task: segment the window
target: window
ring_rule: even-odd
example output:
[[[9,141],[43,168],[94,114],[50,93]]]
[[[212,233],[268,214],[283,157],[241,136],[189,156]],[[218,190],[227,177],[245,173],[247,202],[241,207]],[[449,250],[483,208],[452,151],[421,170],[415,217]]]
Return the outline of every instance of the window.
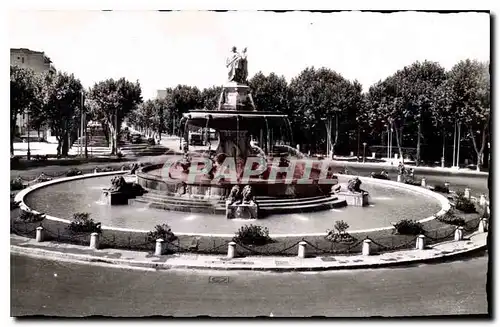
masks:
[[[17,57],[18,61],[20,58],[21,57]]]
[[[24,57],[21,58],[22,63],[24,63]]]

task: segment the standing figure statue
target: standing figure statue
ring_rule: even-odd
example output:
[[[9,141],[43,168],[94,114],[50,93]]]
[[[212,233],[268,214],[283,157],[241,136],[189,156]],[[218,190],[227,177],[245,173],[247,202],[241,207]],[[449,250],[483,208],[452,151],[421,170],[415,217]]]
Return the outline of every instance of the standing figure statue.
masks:
[[[230,56],[226,60],[226,66],[228,69],[228,81],[230,82],[245,83],[248,77],[246,48],[241,52],[243,53],[238,53],[237,48],[233,45]]]

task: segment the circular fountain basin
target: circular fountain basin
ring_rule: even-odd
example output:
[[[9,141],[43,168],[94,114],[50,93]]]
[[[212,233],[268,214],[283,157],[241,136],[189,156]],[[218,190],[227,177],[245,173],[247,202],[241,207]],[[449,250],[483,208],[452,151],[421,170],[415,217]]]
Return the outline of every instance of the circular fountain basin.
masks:
[[[308,213],[280,214],[272,215],[264,219],[254,220],[227,220],[224,215],[168,211],[152,208],[146,203],[134,203],[122,206],[109,206],[102,203],[102,189],[109,187],[111,176],[79,178],[51,184],[31,191],[23,198],[26,205],[32,209],[56,217],[70,220],[74,212],[88,212],[94,220],[101,222],[102,226],[143,231],[150,231],[158,224],[168,223],[176,233],[199,234],[234,234],[240,226],[252,223],[267,227],[271,234],[287,235],[324,233],[328,229],[332,229],[336,220],[344,220],[350,225],[350,231],[371,229],[391,226],[391,222],[406,219],[420,220],[431,216],[441,210],[442,204],[438,196],[409,188],[395,182],[379,184],[377,180],[363,182],[362,188],[370,193],[370,205],[365,207],[347,207]],[[346,183],[350,177],[339,175],[339,183]]]

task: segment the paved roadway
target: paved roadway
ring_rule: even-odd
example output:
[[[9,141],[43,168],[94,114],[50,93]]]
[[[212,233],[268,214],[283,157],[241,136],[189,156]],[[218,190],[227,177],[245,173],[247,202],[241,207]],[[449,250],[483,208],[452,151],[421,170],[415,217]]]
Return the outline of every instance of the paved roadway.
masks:
[[[461,261],[403,268],[301,273],[279,273],[171,270],[167,271],[144,271],[34,259],[23,256],[11,255],[11,315],[16,316],[39,314],[44,315],[82,316],[89,315],[132,316],[156,315],[193,316],[199,315],[244,317],[261,316],[287,317],[314,316],[388,316],[474,314],[487,314],[486,286],[487,256],[481,254],[476,257]],[[214,276],[219,277],[219,282],[210,282]]]

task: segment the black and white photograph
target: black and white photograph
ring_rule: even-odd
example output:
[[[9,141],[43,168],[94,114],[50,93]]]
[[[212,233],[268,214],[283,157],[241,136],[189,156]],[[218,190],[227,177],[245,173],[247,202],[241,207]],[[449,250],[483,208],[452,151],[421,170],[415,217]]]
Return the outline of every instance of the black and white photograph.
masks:
[[[17,319],[31,317],[196,318],[356,318],[492,318],[491,229],[493,124],[491,116],[491,61],[494,14],[487,7],[475,11],[363,10],[170,10],[167,6],[154,9],[13,9],[8,16],[8,38],[4,48],[10,47],[10,129],[10,173],[10,295],[10,316]]]

